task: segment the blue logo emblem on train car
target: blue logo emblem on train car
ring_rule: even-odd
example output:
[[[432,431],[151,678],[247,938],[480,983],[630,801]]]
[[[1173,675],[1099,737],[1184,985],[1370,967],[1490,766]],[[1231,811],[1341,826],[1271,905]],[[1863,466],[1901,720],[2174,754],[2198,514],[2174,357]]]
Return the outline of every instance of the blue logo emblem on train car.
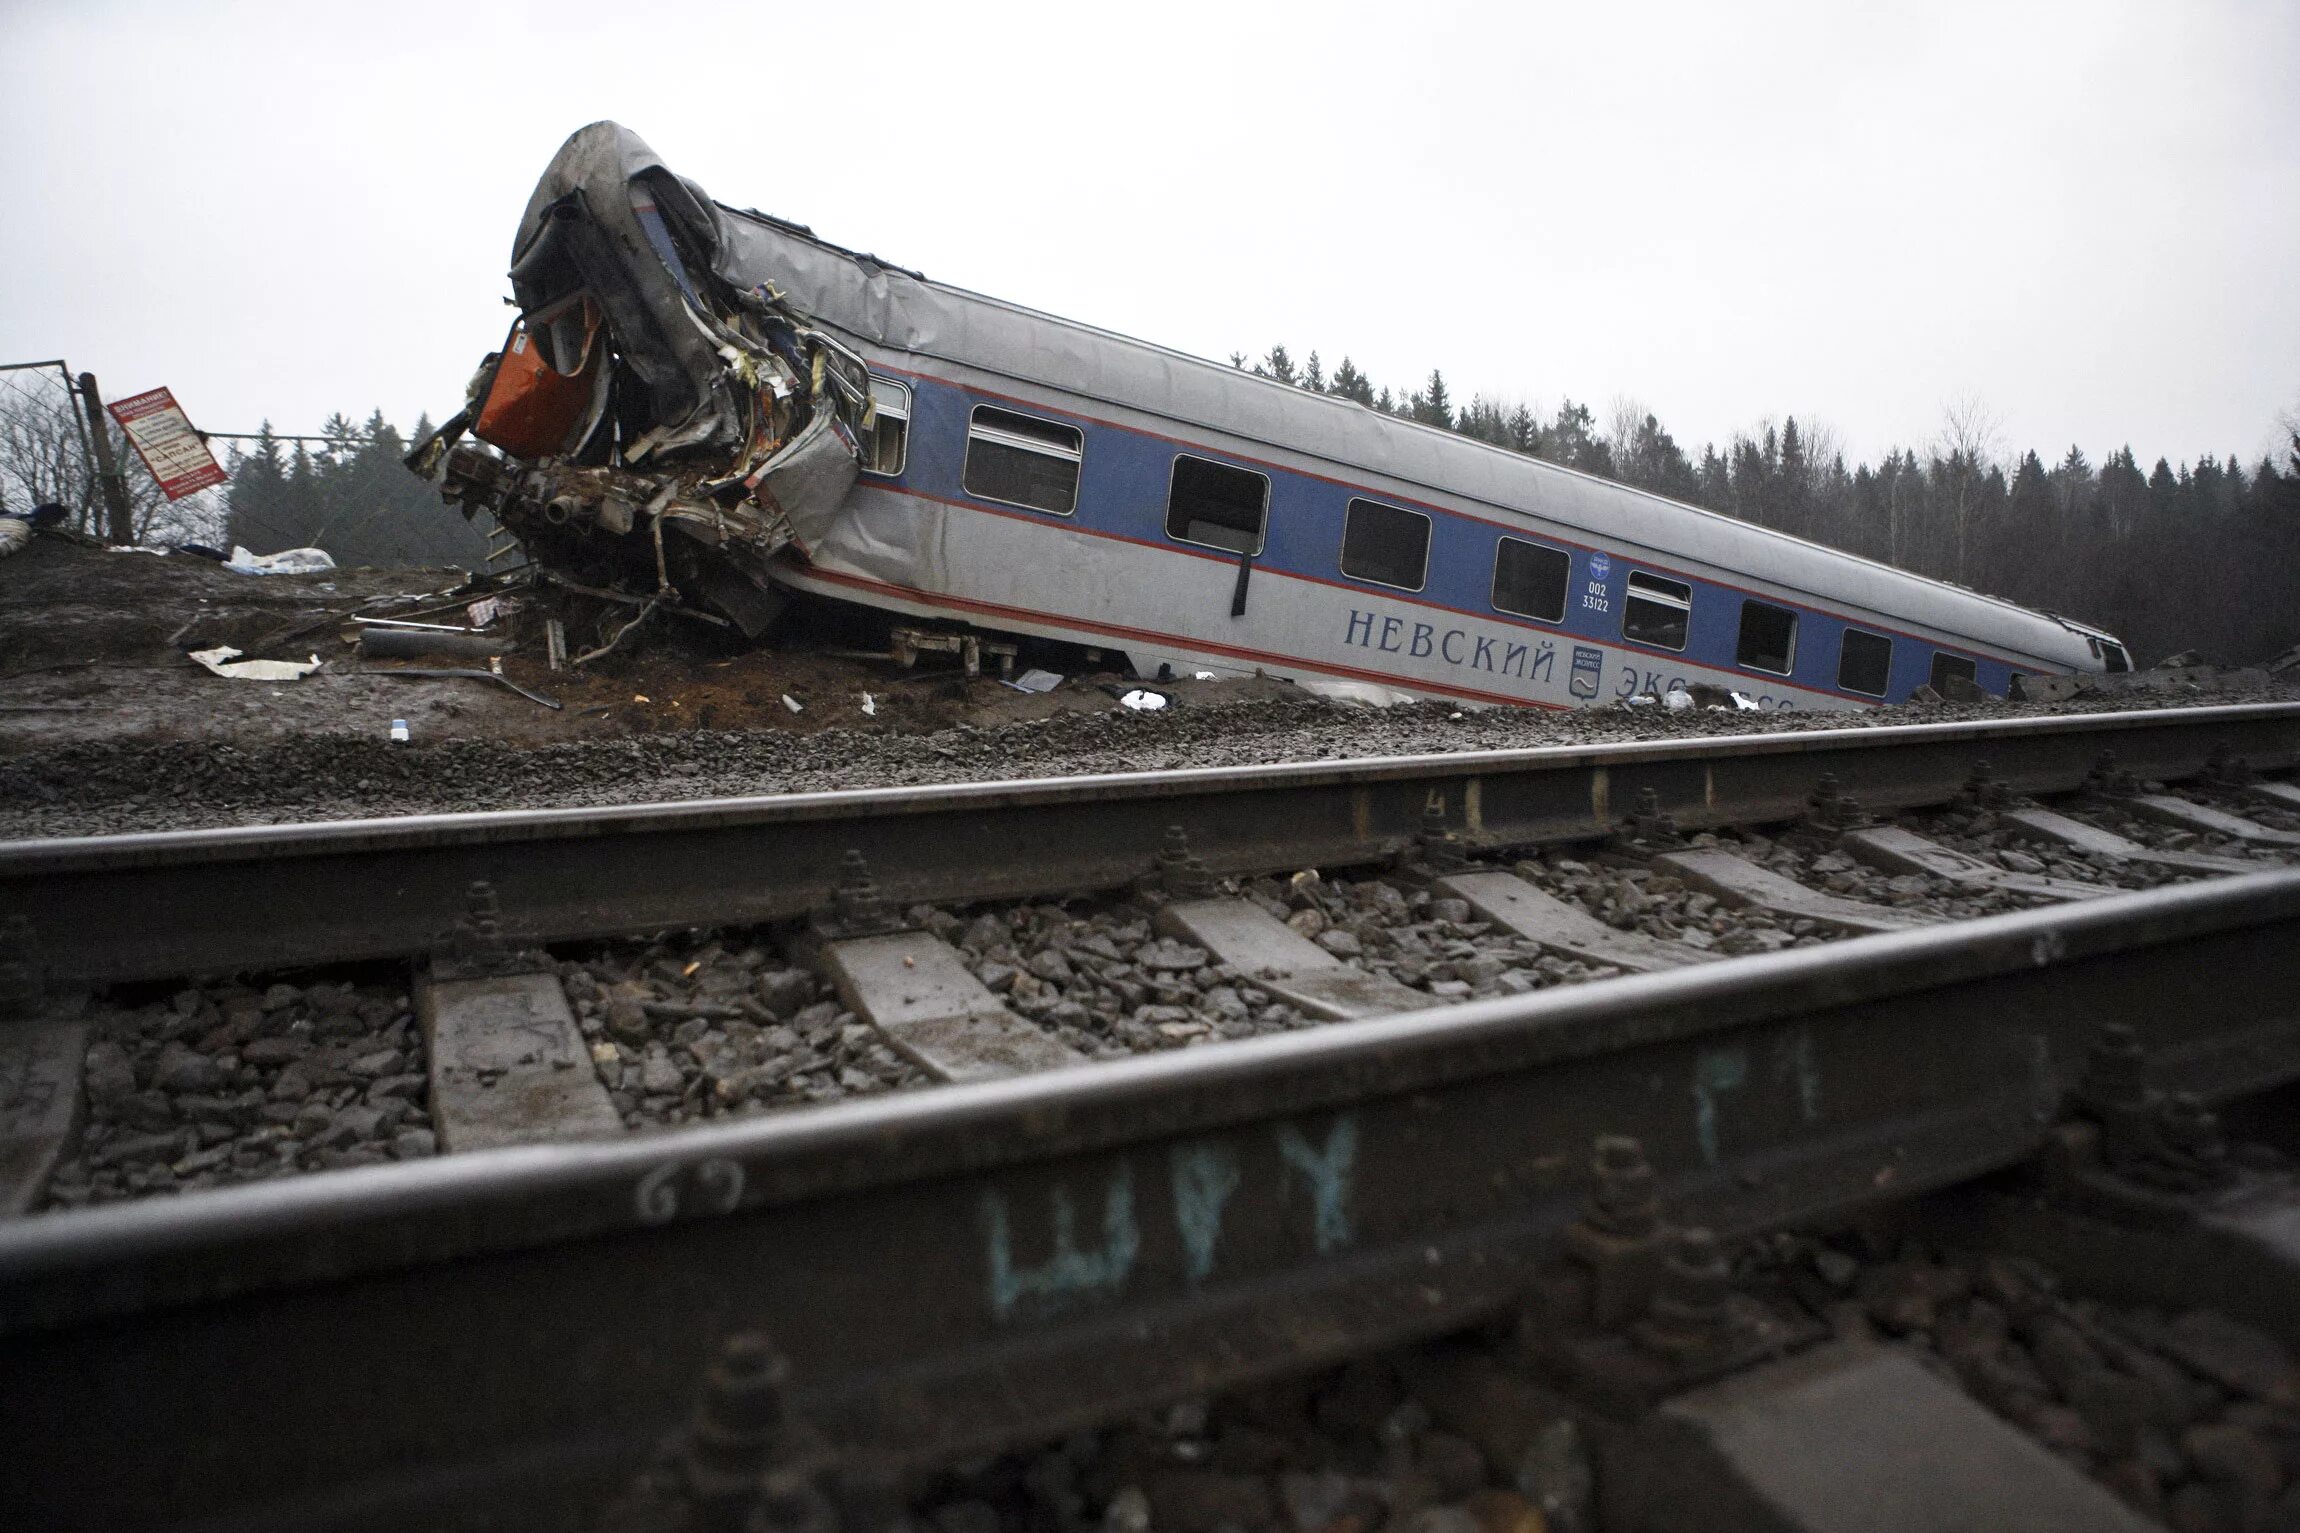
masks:
[[[1591,553],[1588,563],[1589,577],[1600,582],[1607,580],[1610,574],[1610,561],[1608,555],[1602,552]]]
[[[1575,646],[1569,680],[1569,690],[1572,696],[1586,700],[1594,699],[1598,694],[1603,668],[1603,650],[1593,647]]]

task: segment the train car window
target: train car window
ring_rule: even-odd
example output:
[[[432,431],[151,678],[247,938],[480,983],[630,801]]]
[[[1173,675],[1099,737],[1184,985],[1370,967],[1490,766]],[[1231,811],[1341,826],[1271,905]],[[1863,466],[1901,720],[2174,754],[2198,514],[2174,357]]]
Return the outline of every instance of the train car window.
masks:
[[[2127,672],[2132,668],[2125,648],[2116,642],[2103,640],[2100,647],[2106,670],[2110,673],[2122,673]]]
[[[871,438],[865,445],[863,468],[864,472],[893,476],[902,473],[906,458],[911,393],[908,385],[873,375],[870,384],[874,413],[874,424]]]
[[[1176,540],[1214,547],[1232,553],[1260,554],[1264,545],[1269,487],[1267,476],[1185,454],[1174,459],[1165,524],[1166,535]]]
[[[961,483],[968,494],[1066,516],[1074,511],[1083,449],[1082,431],[1065,425],[988,406],[977,406],[972,413]]]
[[[1945,697],[1949,695],[1948,684],[1951,678],[1977,686],[1976,664],[1973,660],[1936,651],[1931,664],[1929,683],[1933,690]]]
[[[1837,684],[1842,691],[1882,697],[1887,691],[1893,641],[1884,636],[1847,627],[1842,639]]]
[[[1798,619],[1793,611],[1754,600],[1745,600],[1742,609],[1735,663],[1746,668],[1786,675],[1792,671]]]
[[[1627,576],[1627,592],[1622,621],[1622,635],[1626,639],[1664,649],[1681,650],[1686,646],[1690,612],[1691,586],[1634,570]]]
[[[1497,609],[1553,623],[1563,620],[1570,574],[1570,557],[1565,551],[1504,536],[1498,540],[1490,605]]]
[[[1347,506],[1340,562],[1341,571],[1350,577],[1414,591],[1424,588],[1432,522],[1429,516],[1369,500],[1352,499]]]

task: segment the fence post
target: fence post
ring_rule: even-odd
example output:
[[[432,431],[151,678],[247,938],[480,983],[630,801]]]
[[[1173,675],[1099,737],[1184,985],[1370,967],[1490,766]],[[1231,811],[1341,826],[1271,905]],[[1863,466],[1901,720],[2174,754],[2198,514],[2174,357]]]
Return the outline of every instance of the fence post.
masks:
[[[134,530],[130,504],[124,479],[117,465],[95,376],[90,371],[79,374],[78,386],[90,429],[100,485],[109,514],[108,542],[121,545],[134,543]]]

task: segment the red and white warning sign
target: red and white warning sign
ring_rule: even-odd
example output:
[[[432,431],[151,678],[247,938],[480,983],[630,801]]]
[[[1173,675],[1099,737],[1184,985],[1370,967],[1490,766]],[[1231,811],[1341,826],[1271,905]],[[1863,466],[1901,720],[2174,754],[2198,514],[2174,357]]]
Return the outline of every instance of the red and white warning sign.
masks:
[[[225,482],[228,477],[173,397],[169,389],[163,387],[111,403],[108,408],[170,501]]]

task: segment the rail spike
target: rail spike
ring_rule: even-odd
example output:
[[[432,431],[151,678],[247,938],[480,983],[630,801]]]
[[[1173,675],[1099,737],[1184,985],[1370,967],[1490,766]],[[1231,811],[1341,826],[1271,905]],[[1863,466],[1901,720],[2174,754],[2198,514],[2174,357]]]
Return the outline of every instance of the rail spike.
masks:
[[[2129,1024],[2104,1023],[2089,1050],[2083,1076],[2071,1099],[2071,1108],[2098,1127],[2097,1156],[2099,1166],[2115,1179],[2154,1191],[2176,1193],[2205,1191],[2225,1184],[2235,1172],[2217,1118],[2193,1092],[2167,1093],[2148,1083],[2146,1053]]]
[[[1186,832],[1177,824],[1165,829],[1153,876],[1154,882],[1167,895],[1176,899],[1200,899],[1210,897],[1215,891],[1215,880],[1203,860],[1192,852]]]
[[[2120,766],[2113,751],[2102,751],[2081,786],[2081,791],[2091,796],[2107,798],[2132,798],[2142,791],[2140,782],[2130,771]]]
[[[1957,807],[1977,811],[1992,811],[2009,807],[2013,797],[2010,786],[1995,774],[1991,764],[1986,760],[1977,760],[1965,783],[1953,800]]]
[[[1634,852],[1647,852],[1682,848],[1686,843],[1673,816],[1663,809],[1656,789],[1648,787],[1639,790],[1632,809],[1621,821],[1614,840],[1617,847]]]
[[[789,1419],[784,1394],[791,1373],[788,1361],[761,1332],[744,1332],[727,1338],[709,1367],[679,1462],[683,1480],[708,1525],[733,1526],[752,1500],[761,1476],[771,1467],[788,1431]]]
[[[1665,1358],[1682,1361],[1713,1352],[1735,1340],[1736,1328],[1730,1306],[1733,1288],[1729,1262],[1714,1234],[1705,1227],[1673,1230],[1661,1268],[1661,1279],[1652,1297],[1646,1316],[1631,1326],[1630,1336],[1640,1345]]]
[[[1664,1251],[1673,1230],[1663,1220],[1657,1199],[1657,1179],[1639,1138],[1607,1134],[1594,1140],[1590,1164],[1591,1187],[1580,1218],[1565,1231],[1567,1253],[1587,1272],[1585,1321],[1605,1329],[1627,1324],[1643,1313],[1656,1290]]]
[[[843,1521],[822,1482],[835,1468],[834,1456],[822,1435],[789,1408],[790,1361],[766,1334],[751,1329],[726,1336],[707,1366],[688,1422],[665,1442],[596,1525],[600,1533],[653,1533],[672,1526],[696,1533],[839,1533]]]
[[[1470,850],[1447,824],[1443,798],[1433,794],[1424,807],[1420,826],[1413,838],[1400,849],[1395,859],[1395,870],[1411,882],[1423,883],[1462,871],[1470,865]]]
[[[482,978],[540,971],[548,965],[539,953],[515,947],[503,928],[501,898],[490,880],[475,880],[466,887],[466,908],[433,945],[433,972],[444,979]]]
[[[1814,829],[1834,833],[1874,824],[1874,819],[1854,796],[1846,793],[1835,775],[1823,773],[1807,800],[1805,822]]]
[[[862,851],[851,847],[843,853],[838,877],[833,887],[831,909],[817,913],[809,924],[818,935],[834,940],[887,935],[907,929],[907,923],[884,896]]]

